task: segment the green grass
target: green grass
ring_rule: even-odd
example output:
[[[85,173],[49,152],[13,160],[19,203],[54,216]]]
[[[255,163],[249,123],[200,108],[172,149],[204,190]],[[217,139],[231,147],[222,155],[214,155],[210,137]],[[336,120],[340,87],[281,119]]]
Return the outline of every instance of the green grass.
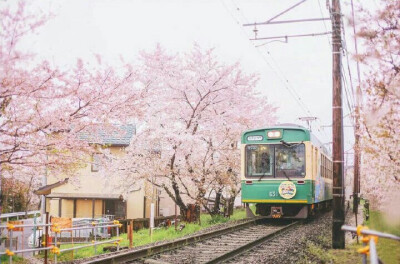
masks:
[[[28,262],[28,261],[19,256],[13,256],[12,258],[13,264],[27,264]],[[1,263],[8,263],[9,259],[9,256],[3,255],[1,255]]]
[[[311,242],[307,242],[307,247],[306,251],[307,253],[304,258],[305,259],[299,263],[330,263],[341,264],[345,263],[352,264],[361,263],[361,259],[357,251],[358,246],[354,244],[347,246],[345,250],[338,250],[330,249],[328,250],[320,244],[318,244]],[[331,242],[329,237],[329,239],[329,245]]]
[[[356,264],[361,263],[361,259],[360,254],[357,253],[357,249],[360,247],[355,244],[347,245],[345,250],[337,250],[331,249],[331,237],[330,232],[323,232],[324,234],[316,238],[306,240],[305,251],[303,252],[302,259],[297,263],[300,264],[321,263],[338,264],[348,263],[349,264]]]
[[[150,239],[149,233],[149,229],[142,229],[134,232],[133,237],[133,241],[134,247],[139,246],[145,245],[153,242],[160,241],[165,241],[174,239],[182,237],[186,235],[192,234],[200,230],[216,224],[224,223],[229,221],[242,219],[246,217],[246,213],[244,209],[239,209],[234,211],[234,214],[229,218],[219,217],[211,218],[211,216],[207,214],[201,214],[201,225],[192,223],[192,224],[185,223],[185,228],[181,231],[175,231],[174,225],[168,228],[155,229],[151,238]],[[76,250],[74,253],[74,259],[85,258],[89,257],[94,256],[94,246]],[[58,260],[63,261],[72,260],[72,255],[71,251],[62,253],[58,256]],[[123,239],[120,245],[122,247],[126,247],[129,245],[129,241],[127,239],[127,234],[123,234],[119,236]],[[109,244],[103,245],[97,245],[97,254],[103,253],[103,248],[111,245]],[[73,247],[71,243],[67,245],[62,245],[61,249],[69,248]],[[54,255],[50,253],[50,258],[53,259]]]
[[[342,250],[331,249],[331,236],[321,236],[316,242],[308,241],[306,247],[306,252],[303,260],[298,263],[319,263],[352,264],[362,263],[362,255],[356,251],[364,246],[356,243],[346,244],[346,248]],[[377,246],[378,256],[385,264],[400,263],[400,242],[388,239],[379,238]],[[400,225],[392,226],[385,222],[385,219],[381,212],[374,211],[370,211],[370,218],[366,224],[370,229],[393,234],[400,236]]]
[[[379,238],[377,245],[377,249],[379,258],[385,263],[400,263],[400,242],[389,239]],[[374,211],[370,211],[370,217],[367,222],[367,226],[371,229],[400,236],[400,224],[396,225],[389,225],[385,220],[384,216],[380,212]]]

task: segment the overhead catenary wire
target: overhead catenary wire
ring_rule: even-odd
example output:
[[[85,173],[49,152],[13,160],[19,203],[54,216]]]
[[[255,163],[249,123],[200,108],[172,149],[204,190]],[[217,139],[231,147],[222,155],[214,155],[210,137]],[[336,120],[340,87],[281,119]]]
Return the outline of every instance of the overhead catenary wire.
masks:
[[[318,6],[321,16],[324,17],[324,15],[322,7],[320,2],[319,0],[315,2],[319,3],[318,4]],[[327,38],[330,50],[332,51],[332,43],[329,35],[327,35]],[[328,30],[325,20],[322,21],[324,26],[325,31],[329,31]],[[331,11],[329,6],[327,6],[329,15],[332,20],[332,16]],[[324,125],[320,122],[319,121],[321,129],[323,126]],[[326,135],[326,133],[324,129],[322,129],[325,135]]]
[[[351,7],[353,26],[354,44],[355,51],[355,55],[358,56],[358,51],[357,38],[355,24],[355,20],[354,7],[353,0],[351,0]],[[357,75],[358,79],[358,84],[359,88],[360,88],[361,82],[360,69],[359,64],[359,60],[356,60]],[[359,89],[357,91],[356,98],[361,97],[362,95],[361,89]]]
[[[310,110],[296,90],[291,84],[289,80],[285,75],[278,65],[278,64],[272,56],[270,52],[266,48],[266,54],[258,49],[256,48],[264,45],[255,45],[251,42],[256,51],[265,62],[272,71],[278,77],[279,81],[283,83],[284,87],[295,100],[295,101],[299,106],[304,113],[309,116],[313,116]],[[245,23],[240,23],[239,19],[233,15],[231,9],[227,7],[227,4],[222,0],[222,4],[229,14],[236,22],[238,25],[249,24],[247,17],[244,14],[243,9],[239,8],[235,0],[230,0],[234,7],[234,8]],[[317,121],[317,130],[321,133],[325,135],[325,137],[329,138],[327,132],[322,128],[323,124],[319,118],[315,121]],[[249,39],[248,33],[241,26],[241,33]],[[328,37],[328,41],[330,44],[329,35]],[[321,11],[322,16],[323,18],[322,9]],[[265,55],[268,54],[269,58]],[[325,20],[324,18],[320,20]],[[318,35],[317,33],[313,35]],[[325,33],[320,35],[327,34]],[[325,29],[327,30],[325,25]]]
[[[350,68],[350,64],[349,62],[347,45],[346,40],[345,29],[343,21],[343,19],[341,23],[342,35],[343,35],[342,40],[342,49],[345,54],[346,58],[347,66],[347,71],[344,68],[343,63],[343,61],[341,65],[342,71],[342,78],[344,85],[346,104],[350,114],[350,121],[353,128],[353,130],[355,125],[354,122],[354,95],[353,80]],[[318,2],[319,8],[321,15],[323,15],[322,8],[319,0]],[[350,87],[349,86],[346,76],[346,72],[347,72],[349,77]],[[326,30],[327,28],[325,21],[323,21],[323,23]],[[332,15],[330,8],[328,7],[331,17]],[[331,42],[329,38],[328,39],[328,40],[331,45]]]
[[[263,53],[251,42],[250,42],[253,47],[254,47],[256,51],[261,57],[269,67],[283,84],[285,88],[289,91],[290,95],[294,98],[296,102],[304,112],[307,115],[311,115],[310,111],[304,103],[301,98],[289,85],[290,85],[289,80],[285,77],[280,75],[278,72],[272,65],[268,60],[264,53]],[[224,1],[225,0],[221,0],[222,3],[224,7],[230,15],[236,22],[240,27],[242,33],[248,40],[249,38],[247,32],[243,29],[242,24],[232,13],[229,9]],[[236,10],[240,10],[241,9],[237,7],[235,1],[230,1],[236,6]],[[242,12],[242,16],[246,21],[247,19]],[[272,60],[274,61],[268,50],[267,54],[271,56]]]
[[[312,37],[324,35],[329,35],[333,32],[329,31],[327,31],[325,32],[313,33],[305,34],[287,35],[277,36],[256,38],[250,39],[251,40],[262,40],[277,39],[282,38],[286,39],[291,38],[304,37],[308,37],[306,36]]]
[[[319,0],[317,1],[319,8],[319,9],[321,16],[324,16],[321,5]],[[332,50],[332,45],[330,40],[329,35],[327,35],[327,39],[329,44],[329,46]],[[328,31],[327,26],[324,20],[323,22],[323,26],[324,24],[325,31]],[[330,11],[329,9],[329,13],[330,15]],[[331,18],[331,15],[330,16]]]
[[[271,65],[265,56],[265,54],[261,52],[260,51],[254,44],[251,46],[255,47],[257,52],[261,55],[263,59],[270,67],[285,85],[285,87],[293,97],[299,105],[307,115],[312,115],[311,112],[307,106],[303,101],[301,97],[291,85],[288,79],[284,75],[282,71],[277,64],[277,63],[268,50],[266,51],[275,65],[276,69]],[[234,0],[231,0],[232,4],[234,4],[234,5],[236,9],[241,15],[246,23],[248,23],[248,19],[245,16],[242,10],[242,9],[239,8]],[[233,16],[229,10],[228,10],[232,17],[236,20],[239,25],[241,21],[237,21],[237,19]],[[247,38],[249,38],[248,34],[244,31],[242,27],[241,26],[242,33],[243,31]],[[228,9],[226,6],[224,8]]]
[[[355,117],[356,119],[355,112],[357,102],[356,98],[357,94],[354,88],[353,81],[352,72],[350,66],[349,57],[349,53],[347,45],[345,27],[343,21],[342,21],[341,25],[343,38],[342,36],[342,48],[345,54],[347,67],[347,72],[349,79],[349,81],[350,85],[347,84],[347,80],[344,75],[345,89],[346,94],[345,95],[348,107],[351,114],[351,122],[353,126],[354,130],[355,128]],[[342,72],[345,73],[346,71],[344,68],[343,61],[342,63]]]
[[[275,59],[274,59],[271,54],[267,49],[266,51],[267,53],[276,66],[278,70],[290,87],[292,91],[290,91],[296,99],[297,97],[299,102],[299,103],[303,105],[303,110],[310,116],[314,116],[311,112],[307,105],[304,103],[300,96],[297,92],[291,85],[288,79],[289,78],[286,78]],[[315,36],[324,35],[328,35],[332,32],[328,32],[328,30],[325,25],[325,32],[321,33],[309,34],[298,35],[294,35],[291,37],[302,36]],[[323,133],[327,138],[328,136],[325,130],[321,129],[322,128],[322,124],[320,119],[319,118],[315,121],[320,124],[317,128],[318,131]],[[321,10],[321,16],[324,17],[324,16]],[[325,19],[321,19],[324,21],[324,26],[325,24]],[[281,36],[286,38],[290,36],[288,36]],[[269,38],[264,38],[265,39],[271,39]],[[329,35],[328,37],[328,42],[329,40]],[[263,38],[259,38],[259,39],[263,39]],[[268,20],[271,21],[272,19]],[[245,22],[248,23],[248,21]],[[258,45],[261,46],[263,45]]]
[[[341,65],[342,69],[342,77],[344,83],[345,91],[345,95],[348,109],[351,114],[352,114],[350,119],[352,124],[353,129],[354,127],[354,121],[353,117],[354,109],[354,94],[353,83],[349,64],[350,65],[348,57],[347,46],[345,33],[343,21],[342,22],[342,26],[341,24],[343,37],[342,47],[343,49],[346,53],[347,69],[349,73],[349,77],[351,86],[352,88],[351,92],[348,91],[348,85],[346,77],[343,73],[343,72],[347,72],[344,69],[343,65]],[[322,17],[323,15],[322,7],[320,1],[317,1],[319,9]],[[332,45],[329,36],[327,38],[331,48]],[[325,30],[327,30],[327,26],[324,20],[323,22]],[[331,17],[332,16],[331,11],[329,5],[328,7],[327,7],[329,11]]]
[[[345,94],[346,104],[350,113],[350,119],[353,129],[354,127],[354,106],[352,102],[350,100],[350,93],[347,80],[345,75],[343,72],[344,72],[343,65],[341,65],[342,69],[342,77],[343,81]]]
[[[350,67],[349,57],[349,53],[348,51],[346,39],[345,28],[343,22],[342,23],[343,43],[343,47],[345,52],[346,57],[347,67],[349,77],[351,93],[353,104],[354,106],[355,90],[353,84],[353,79]]]

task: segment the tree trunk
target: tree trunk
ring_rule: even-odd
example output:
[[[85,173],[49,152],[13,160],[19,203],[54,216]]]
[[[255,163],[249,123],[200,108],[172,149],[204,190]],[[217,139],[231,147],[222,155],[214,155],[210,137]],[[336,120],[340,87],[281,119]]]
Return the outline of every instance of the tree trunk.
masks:
[[[217,193],[216,191],[216,196],[215,198],[214,205],[213,209],[211,213],[211,216],[214,217],[220,214],[220,208],[222,195],[222,191],[220,188],[220,191],[219,189]]]

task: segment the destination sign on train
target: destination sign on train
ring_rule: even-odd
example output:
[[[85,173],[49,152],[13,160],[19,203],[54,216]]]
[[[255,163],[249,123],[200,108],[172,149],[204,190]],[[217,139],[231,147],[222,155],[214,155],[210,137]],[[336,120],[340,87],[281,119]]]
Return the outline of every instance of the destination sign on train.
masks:
[[[263,136],[257,135],[259,136],[248,136],[247,139],[249,141],[259,141],[263,140]]]

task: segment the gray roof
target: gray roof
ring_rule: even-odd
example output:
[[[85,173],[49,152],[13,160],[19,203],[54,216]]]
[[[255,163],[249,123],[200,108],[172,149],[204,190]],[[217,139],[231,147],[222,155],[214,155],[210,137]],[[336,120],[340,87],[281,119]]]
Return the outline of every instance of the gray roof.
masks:
[[[50,194],[52,189],[58,187],[67,183],[68,183],[69,178],[65,178],[64,180],[60,181],[57,182],[52,184],[43,186],[33,192],[36,194],[39,195],[46,195]]]
[[[96,125],[96,127],[88,129],[88,130],[83,132],[79,134],[80,139],[88,142],[94,144],[108,145],[115,146],[128,146],[132,138],[136,131],[135,125],[131,124],[127,124],[125,125]]]
[[[76,198],[85,199],[122,199],[122,195],[121,194],[117,194],[95,193],[52,193],[48,195],[47,194],[47,198],[53,198],[78,199]]]

